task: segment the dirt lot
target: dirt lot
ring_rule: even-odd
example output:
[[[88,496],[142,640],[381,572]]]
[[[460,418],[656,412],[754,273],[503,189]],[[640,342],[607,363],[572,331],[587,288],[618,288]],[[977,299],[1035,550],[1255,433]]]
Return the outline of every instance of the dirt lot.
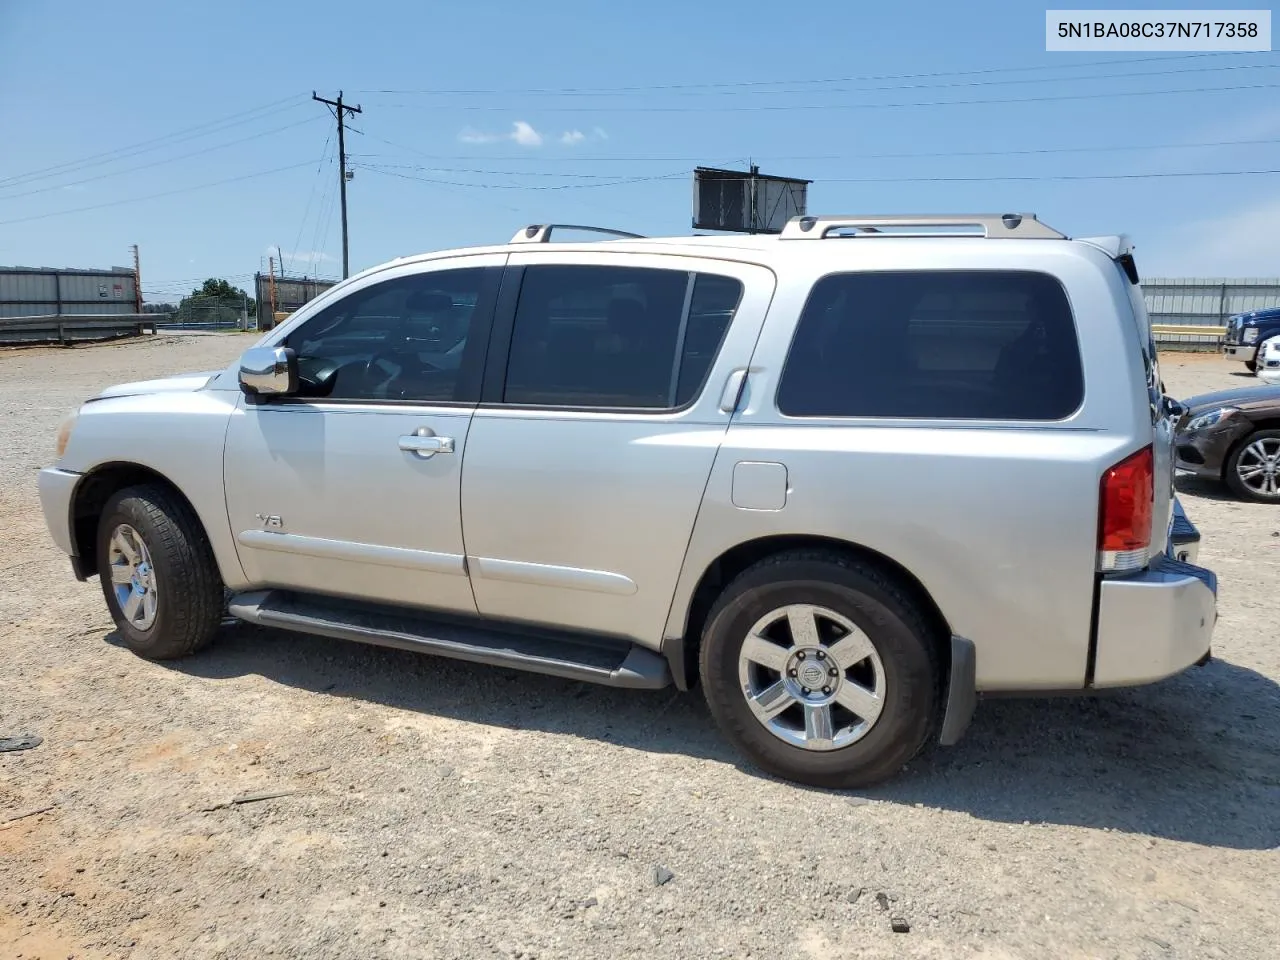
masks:
[[[1280,940],[1280,635],[1275,618],[1280,577],[1280,510],[1230,501],[1212,486],[1184,484],[1183,501],[1206,537],[1201,559],[1222,577],[1213,663],[1154,687],[1093,699],[983,702],[962,745],[929,753],[893,783],[858,797],[798,788],[746,770],[716,734],[698,695],[630,693],[315,638],[231,626],[205,655],[173,665],[147,663],[117,646],[97,583],[77,584],[47,537],[35,492],[34,469],[50,460],[59,417],[99,387],[124,380],[223,365],[247,343],[236,336],[187,336],[113,346],[0,353],[0,634],[0,736],[30,731],[45,738],[38,749],[0,755],[0,958],[149,958],[688,957],[1275,958]],[[1169,355],[1165,380],[1179,397],[1240,383],[1237,369],[1213,357]],[[262,790],[292,794],[235,806],[231,799]],[[890,933],[890,914],[906,918],[910,934]],[[675,875],[657,886],[655,867]]]

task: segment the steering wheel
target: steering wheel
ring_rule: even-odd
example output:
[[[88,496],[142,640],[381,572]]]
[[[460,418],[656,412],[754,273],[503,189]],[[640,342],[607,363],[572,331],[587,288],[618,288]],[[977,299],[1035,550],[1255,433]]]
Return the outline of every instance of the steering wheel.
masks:
[[[408,356],[413,355],[413,366],[416,372],[425,373],[438,372],[440,368],[419,358],[405,347],[401,349],[386,349],[374,352],[365,363],[360,380],[367,390],[375,382],[386,383],[388,393],[392,392],[392,384],[406,375],[410,366]]]

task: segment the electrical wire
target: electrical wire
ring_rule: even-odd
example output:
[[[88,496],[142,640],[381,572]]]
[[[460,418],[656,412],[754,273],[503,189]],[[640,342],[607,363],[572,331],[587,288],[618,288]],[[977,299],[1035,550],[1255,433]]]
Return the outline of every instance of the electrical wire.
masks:
[[[1204,148],[1246,145],[1262,145],[1280,143],[1280,137],[1186,143],[1146,143],[1116,146],[1061,147],[964,151],[955,150],[920,152],[829,154],[819,155],[755,155],[755,161],[838,161],[872,159],[901,159],[918,158],[1038,155]],[[474,155],[424,154],[405,147],[425,159],[452,161],[485,161],[505,163],[596,163],[608,162],[661,163],[689,163],[705,165],[703,156],[600,156],[596,155],[549,157]],[[390,154],[347,154],[363,162],[371,162]]]
[[[250,110],[244,111],[135,144],[29,172],[0,178],[0,186],[11,186],[72,172],[125,158],[228,129],[291,109],[303,102],[302,95],[295,95]]]
[[[321,253],[320,242],[333,205],[336,201],[337,190],[332,183],[331,176],[326,181],[317,215],[310,251],[312,255],[312,265],[315,270],[318,259],[317,254]],[[327,169],[332,167],[337,157],[331,154],[327,162]]]
[[[166,197],[180,195],[224,185],[270,175],[281,172],[311,165],[314,160],[307,160],[301,162],[188,187],[175,189],[138,197],[127,198],[76,208],[56,211],[0,221],[0,225],[8,225],[33,221],[90,211]]]
[[[362,161],[350,165],[377,171],[396,170],[409,170],[424,172],[532,177],[556,177],[564,179],[603,180],[615,180],[619,178],[619,174],[594,174],[520,170],[516,171],[470,168],[432,167],[410,164],[382,163],[373,163]]]
[[[907,84],[855,87],[828,87],[821,90],[823,94],[889,92],[931,89],[952,89],[959,88],[1113,80],[1188,74],[1200,74],[1213,72],[1280,68],[1280,63],[1258,63],[1254,64],[1233,64],[1211,67],[1197,67],[1154,71],[1147,70],[1065,77],[1031,77]],[[807,95],[815,91],[804,89],[758,90],[715,90],[698,93],[684,93],[683,97],[716,96],[784,96]],[[576,94],[542,94],[541,96],[569,97],[574,96],[619,96],[615,94],[583,92]]]
[[[408,95],[417,94],[478,95],[553,94],[588,94],[597,95],[701,89],[750,88],[784,85],[822,85],[835,83],[925,79],[999,74],[1017,72],[1051,71],[1083,68],[1247,55],[1239,52],[1219,51],[1160,56],[1096,60],[1077,63],[1046,64],[1021,67],[1001,67],[902,74],[889,74],[779,80],[730,81],[584,88],[578,87],[544,88],[437,89],[433,90],[391,89],[363,90],[355,93]]]
[[[735,112],[894,109],[922,107],[1041,103],[1136,97],[1274,89],[1280,86],[1276,83],[1134,91],[1112,90],[1098,93],[1053,95],[1017,98],[988,98],[872,103],[800,104],[760,104],[745,106],[708,105],[695,107],[666,106],[538,107],[544,113],[597,113],[604,109],[614,113],[714,113]],[[421,104],[381,103],[383,109],[440,109]],[[467,106],[468,111],[511,112],[511,106]]]
[[[301,240],[320,181],[320,175],[329,154],[329,148],[334,134],[330,133],[326,138],[320,160],[317,165],[315,178],[313,178],[303,216],[299,226],[291,252],[291,261],[295,263]]]
[[[39,188],[21,193],[0,195],[0,199],[7,201],[23,197],[60,190],[100,180],[124,175],[189,158],[203,155],[275,134],[300,126],[312,123],[324,118],[312,117],[269,130],[260,132],[228,142],[219,144],[171,157],[164,158],[121,170],[99,174],[79,180]],[[6,189],[0,185],[0,190]]]
[[[1128,180],[1214,176],[1246,176],[1280,174],[1280,168],[1270,169],[1201,171],[1081,175],[1050,175],[970,176],[839,178],[819,178],[814,182],[831,183],[900,183],[947,182],[1015,182]]]
[[[385,176],[397,177],[403,179],[454,187],[479,187],[487,189],[497,189],[551,191],[595,188],[664,180],[690,176],[692,170],[682,170],[667,174],[613,179],[608,182],[577,183],[573,184],[539,185],[491,183],[471,183],[432,178],[417,177],[393,171],[360,165],[361,169]]]

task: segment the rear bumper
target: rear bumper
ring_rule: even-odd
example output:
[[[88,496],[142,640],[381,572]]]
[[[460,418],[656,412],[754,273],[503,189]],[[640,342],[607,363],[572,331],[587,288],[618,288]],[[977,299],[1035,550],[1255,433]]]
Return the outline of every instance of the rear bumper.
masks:
[[[1203,660],[1210,651],[1213,628],[1216,620],[1216,576],[1210,571],[1190,563],[1161,556],[1146,570],[1128,577],[1103,580],[1100,589],[1095,667],[1093,686],[1101,688],[1144,684],[1169,677]]]
[[[56,546],[70,557],[76,555],[71,525],[71,505],[75,489],[81,478],[81,474],[54,468],[43,468],[38,475],[38,489],[43,512],[47,527]]]

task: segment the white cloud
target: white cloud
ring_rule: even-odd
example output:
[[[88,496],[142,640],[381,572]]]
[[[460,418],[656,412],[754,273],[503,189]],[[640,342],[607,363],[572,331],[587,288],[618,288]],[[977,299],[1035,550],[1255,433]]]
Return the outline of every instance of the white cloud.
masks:
[[[336,261],[335,257],[322,251],[301,250],[288,253],[283,252],[275,245],[270,245],[265,248],[264,255],[276,258],[278,264],[283,265],[286,259],[290,265],[301,263],[311,264]]]
[[[573,146],[590,141],[603,141],[608,139],[607,133],[601,128],[597,126],[591,129],[590,133],[586,133],[576,128],[565,131],[559,138],[560,143],[567,146]]]
[[[458,141],[469,144],[491,144],[506,141],[511,141],[521,146],[536,148],[544,144],[544,136],[529,123],[523,120],[513,121],[512,130],[506,134],[479,130],[469,127],[464,128],[458,135]]]
[[[540,147],[543,142],[543,136],[526,121],[515,121],[511,138],[516,143],[523,146]]]
[[[458,140],[463,143],[472,144],[488,144],[498,142],[506,138],[504,135],[484,132],[468,127],[462,130],[458,135]]]
[[[1136,254],[1140,271],[1147,276],[1170,276],[1271,277],[1280,276],[1280,231],[1275,227],[1280,221],[1280,194],[1220,216],[1187,223],[1173,229],[1150,243],[1145,253],[1141,245],[1137,247]]]
[[[303,262],[311,263],[336,262],[336,257],[321,251],[298,251],[288,255],[290,263]]]

